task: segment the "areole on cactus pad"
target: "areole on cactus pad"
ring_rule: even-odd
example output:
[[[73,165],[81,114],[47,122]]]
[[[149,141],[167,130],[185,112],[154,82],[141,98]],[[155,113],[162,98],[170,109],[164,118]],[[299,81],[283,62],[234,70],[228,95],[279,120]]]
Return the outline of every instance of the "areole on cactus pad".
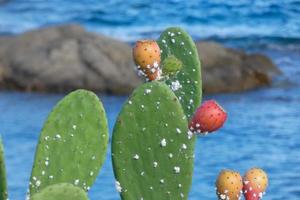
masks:
[[[114,172],[118,189],[122,199],[126,200],[137,199],[149,200],[158,199],[187,199],[192,179],[193,167],[194,140],[188,133],[187,120],[181,105],[178,99],[168,86],[162,82],[153,81],[142,85],[135,90],[129,99],[124,105],[115,125],[113,133],[112,144],[112,156]]]

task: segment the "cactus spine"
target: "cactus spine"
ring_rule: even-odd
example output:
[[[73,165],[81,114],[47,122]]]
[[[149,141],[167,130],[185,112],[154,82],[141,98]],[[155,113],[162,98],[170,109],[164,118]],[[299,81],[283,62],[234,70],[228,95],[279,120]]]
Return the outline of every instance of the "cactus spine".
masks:
[[[30,181],[30,197],[49,185],[60,183],[70,183],[87,191],[94,182],[105,159],[107,143],[108,143],[108,130],[106,116],[103,106],[95,94],[91,92],[83,90],[78,90],[68,95],[56,105],[46,121],[42,130],[36,151],[34,164]]]

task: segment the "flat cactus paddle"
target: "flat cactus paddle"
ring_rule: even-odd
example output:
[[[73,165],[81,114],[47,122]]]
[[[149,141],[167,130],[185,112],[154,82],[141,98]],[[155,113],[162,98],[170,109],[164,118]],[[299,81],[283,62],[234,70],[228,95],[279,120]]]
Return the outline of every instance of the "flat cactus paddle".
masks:
[[[61,184],[57,184],[48,186],[42,190],[38,193],[34,195],[29,199],[33,200],[87,200],[89,199],[85,191],[80,188],[68,183],[59,183]]]
[[[42,130],[36,151],[34,165],[32,171],[30,182],[30,196],[38,192],[45,187],[53,184],[65,182],[73,184],[87,191],[94,182],[105,159],[108,141],[108,129],[105,111],[97,96],[91,92],[83,90],[78,90],[69,94],[58,103],[48,117]]]
[[[4,150],[1,136],[0,138],[0,200],[7,200],[8,198],[7,187],[6,172],[5,165]]]
[[[112,157],[114,172],[116,179],[116,186],[123,200],[142,199],[144,200],[187,199],[192,179],[194,155],[194,136],[192,139],[188,134],[188,127],[187,120],[181,105],[177,97],[165,83],[154,81],[142,85],[136,89],[124,106],[118,118],[113,131],[112,148]]]
[[[163,32],[158,40],[158,43],[162,51],[161,56],[162,62],[170,56],[174,56],[182,62],[182,66],[180,71],[174,76],[167,80],[166,82],[175,93],[177,97],[178,97],[187,116],[189,120],[196,109],[200,104],[202,97],[202,88],[201,67],[199,59],[197,50],[195,44],[189,34],[180,28],[172,27],[167,29]],[[161,70],[164,71],[164,69]]]

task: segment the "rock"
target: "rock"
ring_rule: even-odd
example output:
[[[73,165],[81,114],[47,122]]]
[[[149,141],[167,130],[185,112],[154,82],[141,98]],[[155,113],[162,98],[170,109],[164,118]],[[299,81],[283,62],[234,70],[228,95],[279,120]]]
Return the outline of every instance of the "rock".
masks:
[[[127,44],[98,34],[86,32],[82,27],[75,25],[60,26],[31,31],[17,36],[0,36],[0,88],[30,91],[34,90],[41,91],[68,91],[79,88],[84,88],[96,91],[117,94],[129,94],[141,81],[137,76],[133,69],[132,52],[131,47]],[[197,44],[201,57],[203,70],[204,91],[208,93],[223,92],[233,92],[240,91],[270,84],[273,75],[278,74],[279,70],[273,64],[270,59],[262,55],[248,55],[242,52],[225,48],[213,42],[201,42]]]
[[[197,48],[199,52],[202,66],[202,73],[204,92],[207,93],[233,92],[237,92],[256,88],[270,85],[274,76],[280,74],[280,70],[275,66],[269,58],[263,55],[257,54],[247,54],[241,51],[235,50],[229,48],[225,48],[218,44],[214,42],[197,42]]]
[[[15,88],[28,91],[34,90],[43,91],[67,91],[79,88],[85,88],[97,91],[119,94],[126,94],[130,92],[141,82],[134,71],[130,46],[126,44],[101,35],[89,33],[79,26],[73,25],[54,27],[28,32],[16,37],[5,37],[0,39],[0,65],[2,69],[2,88]]]

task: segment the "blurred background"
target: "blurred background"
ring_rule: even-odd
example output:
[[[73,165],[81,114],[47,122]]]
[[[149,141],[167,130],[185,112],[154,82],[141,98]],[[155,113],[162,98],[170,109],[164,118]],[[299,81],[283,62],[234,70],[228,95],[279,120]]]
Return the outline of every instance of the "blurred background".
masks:
[[[206,137],[199,137],[197,141],[194,176],[189,199],[194,200],[204,199],[211,200],[216,199],[214,182],[220,170],[227,168],[237,170],[242,174],[248,169],[255,166],[263,168],[268,174],[270,183],[264,200],[279,200],[284,199],[295,200],[300,199],[300,116],[300,2],[296,0],[225,0],[160,0],[133,0],[129,1],[117,0],[80,0],[76,1],[66,0],[0,0],[0,131],[5,145],[9,192],[10,198],[16,200],[24,199],[28,185],[35,148],[41,127],[50,110],[67,92],[77,88],[86,88],[97,92],[102,99],[108,115],[110,132],[123,103],[132,90],[141,82],[135,75],[131,54],[131,45],[138,39],[150,38],[157,39],[161,31],[170,26],[180,26],[191,34],[196,43],[202,64],[205,99],[213,98],[220,102],[227,111],[229,118],[222,130]],[[115,190],[109,151],[107,159],[95,185],[88,194],[93,199],[115,200],[120,198]]]

